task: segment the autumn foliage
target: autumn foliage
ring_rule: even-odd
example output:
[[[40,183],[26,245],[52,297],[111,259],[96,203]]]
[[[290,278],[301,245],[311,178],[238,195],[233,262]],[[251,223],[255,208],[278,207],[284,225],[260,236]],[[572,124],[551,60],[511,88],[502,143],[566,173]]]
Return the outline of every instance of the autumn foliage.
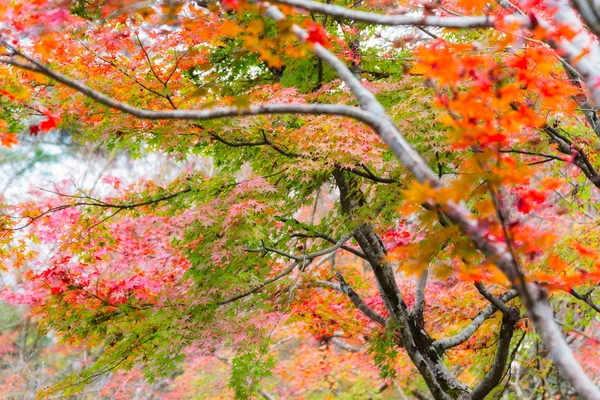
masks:
[[[543,397],[599,399],[600,247],[599,231],[600,147],[600,10],[585,0],[550,0],[346,1],[276,0],[271,3],[242,0],[205,1],[15,0],[0,2],[0,163],[9,163],[11,154],[52,137],[64,140],[81,166],[95,154],[109,154],[96,179],[78,171],[50,182],[40,179],[12,189],[0,205],[0,269],[7,279],[0,292],[4,308],[21,307],[0,320],[0,356],[6,356],[0,390],[11,387],[46,398],[79,394],[96,398],[132,398],[142,391],[167,399],[202,398],[414,398],[463,399]],[[133,164],[150,160],[153,167],[135,174]],[[129,167],[114,168],[117,157]]]

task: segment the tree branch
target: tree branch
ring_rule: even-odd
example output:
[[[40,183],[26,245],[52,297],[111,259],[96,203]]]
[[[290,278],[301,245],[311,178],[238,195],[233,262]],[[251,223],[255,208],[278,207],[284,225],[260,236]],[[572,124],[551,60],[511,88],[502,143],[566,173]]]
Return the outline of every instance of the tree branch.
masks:
[[[26,224],[15,228],[11,228],[11,230],[21,230],[31,225],[35,221],[49,214],[70,208],[86,206],[122,210],[130,209],[147,206],[172,199],[182,194],[190,192],[192,188],[185,188],[187,189],[157,198],[137,203],[127,203],[117,204],[104,202],[100,200],[94,199],[88,196],[83,197],[81,196],[67,196],[65,197],[85,198],[89,198],[89,201],[78,201],[73,203],[60,205],[46,210],[37,215],[33,216],[28,215],[18,218],[30,220]],[[61,193],[51,192],[62,196],[64,196]]]
[[[336,240],[332,237],[321,233],[314,232],[316,233],[311,234],[297,233],[292,235],[293,237],[312,238],[320,238],[332,243],[336,244]],[[366,259],[366,256],[361,252],[345,245],[340,248],[353,254],[362,259]]]
[[[571,155],[573,151],[577,151],[577,155],[573,161],[573,164],[578,167],[594,186],[600,189],[600,176],[592,164],[583,150],[579,148],[575,148],[570,140],[556,129],[547,125],[541,129],[550,137],[550,139],[558,145],[557,150],[566,155]]]
[[[496,297],[480,282],[476,282],[474,285],[482,296],[484,297],[491,303],[499,310],[503,313],[508,313],[510,308],[503,301]]]
[[[433,344],[434,348],[441,354],[446,350],[450,348],[455,347],[463,343],[471,337],[487,319],[489,319],[498,309],[493,304],[489,304],[481,311],[477,315],[467,327],[458,334],[451,337],[434,341]],[[517,291],[513,289],[500,296],[499,300],[505,303],[517,297]]]
[[[264,245],[258,248],[246,248],[245,250],[249,252],[261,252],[266,251],[281,255],[281,256],[292,259],[297,261],[310,260],[336,251],[342,247],[344,243],[351,239],[355,234],[357,230],[353,232],[343,236],[332,246],[322,250],[307,254],[294,255],[272,247]]]
[[[308,0],[273,0],[273,3],[283,4],[314,12],[339,18],[348,19],[358,22],[362,22],[371,24],[393,26],[414,26],[418,27],[423,26],[451,28],[475,28],[490,27],[494,26],[496,19],[490,16],[447,17],[429,16],[400,15],[380,14],[355,10],[340,6],[330,4],[326,4]],[[523,18],[511,17],[527,26],[530,22]]]
[[[119,101],[93,89],[82,83],[66,76],[45,66],[32,58],[14,50],[16,55],[27,59],[29,63],[18,60],[14,57],[0,56],[0,63],[11,65],[45,75],[83,94],[104,105],[143,119],[156,120],[207,120],[228,117],[237,117],[276,114],[300,114],[323,115],[335,115],[344,116],[359,120],[371,126],[376,124],[376,118],[370,113],[357,108],[341,105],[313,104],[269,104],[258,106],[251,106],[247,108],[231,107],[216,107],[205,110],[165,110],[157,111],[138,108]]]
[[[366,305],[362,299],[345,281],[341,273],[337,272],[336,277],[339,282],[341,291],[346,294],[353,304],[369,318],[375,322],[385,327],[387,323],[386,318],[385,318],[376,312]]]
[[[585,294],[581,294],[574,289],[570,289],[569,293],[576,298],[584,302],[593,309],[597,312],[600,313],[600,306],[593,301],[590,296],[591,292],[589,292]]]
[[[142,118],[151,119],[187,119],[198,120],[231,116],[283,113],[299,113],[343,115],[365,122],[375,130],[397,158],[403,163],[418,182],[427,183],[434,189],[440,188],[442,183],[416,150],[408,143],[372,93],[362,85],[342,61],[318,43],[312,43],[314,53],[331,67],[347,85],[360,104],[361,109],[330,105],[272,105],[256,106],[245,109],[229,107],[198,111],[155,111],[140,109],[117,101],[61,74],[51,70],[22,54],[30,63],[25,63],[12,56],[0,56],[0,62],[41,73],[77,90],[101,103]],[[458,204],[451,200],[446,200],[441,205],[444,212],[488,259],[492,260],[513,284],[527,308],[530,316],[552,357],[562,374],[584,399],[600,399],[600,392],[575,359],[560,330],[553,320],[553,311],[549,305],[547,293],[536,284],[519,282],[519,269],[505,243],[491,241],[487,236],[488,230],[462,203]],[[600,58],[598,46],[582,27],[568,0],[549,0],[548,4],[559,24],[569,26],[576,34],[569,40],[563,39],[553,45],[571,60],[573,65],[584,78],[596,105],[600,105],[600,67],[594,63]],[[405,343],[413,362],[418,367],[434,396],[445,399],[450,397],[440,385],[440,374],[446,375],[448,371],[433,371],[414,342]],[[405,309],[393,309],[400,319],[403,337],[413,340]],[[265,14],[277,21],[284,20],[285,16],[281,11],[267,3]],[[383,293],[386,306],[403,304],[398,293]],[[366,245],[373,244],[374,239],[370,232],[358,232],[356,236]],[[291,31],[302,41],[306,41],[309,34],[294,24]],[[453,378],[451,389],[460,392],[467,390],[463,385],[457,385]],[[538,23],[552,32],[552,28],[538,16]],[[389,276],[380,275],[391,284],[394,275]],[[387,271],[378,264],[374,271]],[[16,53],[14,49],[5,43],[5,47]]]
[[[568,60],[573,67],[577,70],[584,80],[596,107],[600,107],[600,86],[597,84],[600,79],[600,65],[598,61],[600,58],[600,48],[597,41],[584,26],[568,0],[548,0],[546,4],[556,25],[568,27],[575,34],[568,38],[563,37],[555,40],[547,40],[548,44]],[[557,30],[553,26],[539,15],[535,15],[539,25],[548,32],[553,33]],[[584,19],[590,15],[581,7],[582,15]],[[596,27],[592,20],[591,30],[595,31]],[[577,6],[584,1],[575,3]]]
[[[425,291],[427,283],[429,272],[429,267],[427,267],[422,273],[417,282],[415,294],[415,298],[414,307],[412,313],[416,320],[417,326],[424,326],[424,320],[423,316],[425,305]]]
[[[331,340],[332,343],[338,347],[344,350],[349,352],[356,353],[361,352],[363,349],[360,347],[351,345],[338,338],[334,337]]]
[[[280,279],[290,274],[300,263],[299,261],[296,261],[284,270],[272,278],[267,280],[247,291],[229,298],[218,303],[219,306],[225,305],[231,303],[258,292],[259,291],[269,284],[275,282]],[[304,268],[308,264],[303,264]],[[307,261],[310,263],[310,260]]]
[[[513,336],[515,326],[520,318],[518,309],[514,307],[506,307],[506,312],[504,312],[494,361],[491,368],[478,385],[473,390],[471,396],[471,400],[483,400],[498,384],[501,380],[507,363],[510,347],[510,343]]]

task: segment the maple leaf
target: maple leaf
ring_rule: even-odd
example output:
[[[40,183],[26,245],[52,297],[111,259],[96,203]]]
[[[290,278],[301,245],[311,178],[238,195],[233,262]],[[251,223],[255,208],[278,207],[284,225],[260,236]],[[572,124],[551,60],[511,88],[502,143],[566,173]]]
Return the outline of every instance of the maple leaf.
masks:
[[[306,29],[308,34],[305,41],[313,44],[317,44],[321,45],[325,47],[331,46],[327,40],[327,32],[321,24],[315,22],[309,21],[306,25]]]
[[[38,124],[34,124],[29,126],[29,131],[31,136],[38,136],[36,135],[40,132],[40,128]]]
[[[224,8],[228,10],[239,10],[240,6],[240,0],[222,0],[223,5],[224,3]]]
[[[53,118],[48,118],[45,120],[40,122],[39,125],[39,130],[42,132],[46,132],[57,127],[56,120]]]
[[[2,146],[9,147],[9,148],[18,143],[17,136],[16,134],[8,134],[0,133],[0,142]]]

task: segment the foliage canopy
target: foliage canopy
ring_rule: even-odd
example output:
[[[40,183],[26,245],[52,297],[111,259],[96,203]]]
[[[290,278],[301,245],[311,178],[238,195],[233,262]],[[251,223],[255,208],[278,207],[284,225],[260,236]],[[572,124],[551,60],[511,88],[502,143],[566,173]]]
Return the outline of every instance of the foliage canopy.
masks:
[[[150,172],[140,180],[103,171],[98,182],[88,186],[66,179],[2,204],[0,266],[8,273],[19,274],[19,283],[1,292],[5,301],[27,305],[29,316],[67,345],[94,348],[94,361],[41,391],[39,396],[70,395],[117,370],[143,370],[148,381],[180,375],[183,358],[222,357],[231,371],[230,386],[237,398],[309,395],[292,390],[294,378],[312,384],[315,396],[379,396],[395,384],[404,396],[462,399],[543,394],[600,399],[598,346],[600,262],[598,224],[600,123],[596,110],[600,103],[600,9],[587,0],[485,1],[479,0],[318,2],[307,0],[246,1],[16,0],[0,2],[0,140],[6,148],[53,131],[84,148],[90,145],[137,160],[159,154],[177,168]],[[339,368],[346,365],[367,382],[384,382],[380,388],[340,387],[351,379]],[[297,339],[290,348],[276,350],[290,331]]]

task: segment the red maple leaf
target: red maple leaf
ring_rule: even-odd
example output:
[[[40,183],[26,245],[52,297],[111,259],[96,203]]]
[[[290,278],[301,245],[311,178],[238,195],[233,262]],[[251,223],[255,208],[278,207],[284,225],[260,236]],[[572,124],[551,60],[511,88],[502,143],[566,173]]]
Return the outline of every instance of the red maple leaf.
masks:
[[[43,114],[47,119],[39,123],[39,128],[41,132],[46,132],[57,127],[57,122],[60,121],[60,117],[58,113],[54,113],[47,109],[43,109],[41,110]]]
[[[32,136],[36,136],[40,131],[40,129],[39,125],[31,125],[29,128],[31,137]]]
[[[328,47],[327,36],[327,31],[323,28],[321,24],[310,21],[307,24],[307,28],[308,35],[304,41],[309,42],[315,44],[319,44],[325,47]]]
[[[239,1],[237,0],[223,0],[222,2],[226,10],[238,10],[240,6]]]
[[[56,119],[49,117],[47,119],[43,121],[39,124],[39,128],[42,132],[46,132],[52,129],[57,127]]]

